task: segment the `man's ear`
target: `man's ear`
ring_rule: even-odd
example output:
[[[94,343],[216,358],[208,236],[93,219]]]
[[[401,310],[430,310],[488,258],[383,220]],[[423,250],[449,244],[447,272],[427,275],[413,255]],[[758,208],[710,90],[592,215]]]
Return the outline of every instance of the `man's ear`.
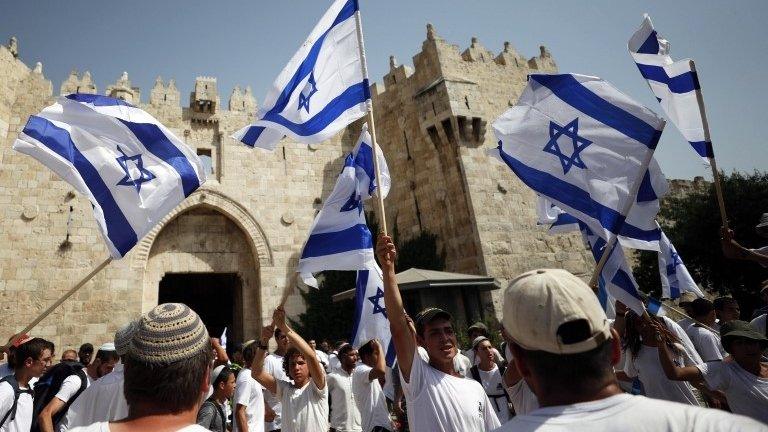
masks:
[[[508,340],[508,346],[513,356],[515,364],[521,376],[526,377],[530,377],[531,373],[527,360],[523,351],[517,344]]]
[[[35,361],[33,358],[29,357],[27,357],[24,361],[23,363],[24,367],[28,368],[32,366],[33,365]]]
[[[616,366],[621,359],[621,346],[620,337],[617,331],[611,326],[611,342],[612,346],[611,361],[611,366]]]

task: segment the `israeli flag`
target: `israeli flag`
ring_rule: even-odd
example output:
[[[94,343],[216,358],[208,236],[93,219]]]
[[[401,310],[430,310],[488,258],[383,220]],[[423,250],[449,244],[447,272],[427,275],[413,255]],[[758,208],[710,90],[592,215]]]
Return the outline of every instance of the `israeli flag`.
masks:
[[[639,315],[642,315],[644,310],[643,297],[639,292],[637,283],[628,264],[623,250],[617,242],[612,249],[598,278],[598,283],[600,290],[605,292],[601,295],[598,291],[598,296],[602,303],[613,299],[617,299]],[[592,253],[596,263],[600,261],[607,245],[606,241],[595,233],[585,224],[581,223],[580,228],[586,244]],[[608,311],[607,304],[603,304],[604,309]],[[613,313],[615,317],[615,309]]]
[[[187,197],[204,183],[206,178],[202,164],[195,152],[148,113],[121,100],[92,94],[72,94],[61,98],[38,114],[31,116],[13,146],[15,150],[33,157],[53,171],[91,201],[97,224],[104,237],[111,256],[116,259],[121,258],[162,219]]]
[[[703,111],[703,101],[699,81],[692,60],[686,59],[674,62],[669,55],[669,43],[656,32],[649,16],[645,14],[640,28],[633,34],[628,43],[628,49],[643,76],[665,112],[696,152],[703,158],[705,163],[709,163],[708,159],[714,157],[713,148],[706,129],[706,121]]]
[[[654,298],[650,297],[648,298],[647,309],[648,313],[655,316],[666,316],[666,309],[661,301]]]
[[[359,139],[351,154],[345,158],[344,166],[333,190],[316,217],[308,239],[304,245],[297,269],[306,285],[317,287],[317,282],[311,273],[327,270],[363,270],[375,265],[372,236],[366,224],[363,203],[375,193],[382,193],[384,198],[388,194],[391,182],[386,162],[381,152],[377,152],[381,183],[380,192],[376,184],[370,135],[365,124]]]
[[[357,275],[355,301],[355,320],[351,339],[353,347],[358,348],[373,339],[378,339],[384,351],[387,366],[392,367],[395,360],[395,351],[391,335],[388,318],[384,301],[384,287],[381,269],[375,264],[368,270],[358,270]]]
[[[660,274],[662,289],[662,298],[675,299],[679,298],[682,292],[687,291],[693,292],[698,298],[703,298],[704,294],[699,288],[694,281],[672,243],[662,231],[660,245],[660,250],[658,254],[658,265]]]
[[[575,218],[562,210],[545,197],[538,195],[537,209],[538,225],[549,225],[548,233],[552,235],[579,230],[579,221]]]
[[[667,182],[652,156],[665,122],[646,108],[638,104],[601,79],[587,76],[564,74],[560,75],[532,75],[516,106],[509,109],[492,124],[500,146],[495,152],[524,183],[605,238],[609,238],[608,233],[618,236],[623,245],[641,249],[657,250],[660,233],[654,219],[659,209],[659,198],[668,190]],[[643,178],[637,196],[629,196],[639,178]],[[631,210],[624,215],[625,208],[631,204]],[[647,171],[644,165],[650,156]]]
[[[255,122],[234,134],[234,138],[248,146],[272,150],[283,136],[288,135],[302,143],[315,143],[328,139],[353,121],[365,115],[370,96],[368,79],[363,75],[360,43],[358,39],[355,15],[359,9],[357,0],[336,0],[331,6],[275,81],[261,108],[257,113]]]

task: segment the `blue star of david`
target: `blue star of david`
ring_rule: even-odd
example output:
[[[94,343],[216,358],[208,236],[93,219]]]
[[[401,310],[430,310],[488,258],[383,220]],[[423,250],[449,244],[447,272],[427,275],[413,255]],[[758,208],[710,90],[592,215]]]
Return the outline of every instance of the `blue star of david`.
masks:
[[[156,177],[153,173],[144,168],[143,164],[142,155],[138,154],[133,156],[127,156],[118,145],[117,149],[123,155],[116,159],[119,164],[125,173],[125,176],[116,184],[119,186],[134,186],[138,194],[140,192],[141,184],[152,180]],[[128,164],[129,161],[133,163],[139,174],[138,178],[134,178]]]
[[[340,209],[341,212],[346,212],[351,211],[357,209],[359,214],[361,214],[363,210],[363,206],[361,197],[355,190],[344,205]]]
[[[583,169],[587,168],[580,156],[581,152],[593,142],[578,135],[578,117],[563,127],[551,121],[550,120],[549,131],[550,139],[542,151],[558,156],[565,174],[569,172],[573,166]],[[572,143],[573,151],[570,157],[566,156],[561,150],[557,140],[562,136],[569,138]]]
[[[310,108],[309,105],[311,97],[318,91],[316,84],[314,76],[314,72],[311,72],[307,83],[302,91],[299,95],[299,104],[297,109],[299,110],[303,107],[308,113]]]
[[[374,315],[380,313],[384,315],[384,317],[388,319],[386,311],[386,308],[380,306],[379,301],[384,297],[384,293],[381,288],[377,287],[377,291],[375,295],[367,298],[373,305],[373,309],[372,314]]]
[[[667,274],[668,276],[673,275],[676,271],[676,267],[681,264],[682,264],[682,260],[680,259],[679,255],[676,251],[672,250],[671,253],[671,263],[667,263]]]

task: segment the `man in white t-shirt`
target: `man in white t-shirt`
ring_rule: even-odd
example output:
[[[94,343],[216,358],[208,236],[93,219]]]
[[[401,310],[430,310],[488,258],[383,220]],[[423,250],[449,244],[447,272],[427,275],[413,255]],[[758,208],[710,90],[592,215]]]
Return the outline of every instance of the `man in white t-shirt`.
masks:
[[[692,302],[698,298],[693,292],[687,291],[682,292],[678,301],[678,305],[688,316],[681,319],[677,323],[683,330],[687,330],[687,327],[695,322],[693,318]]]
[[[28,432],[31,428],[33,412],[33,392],[29,382],[33,377],[40,377],[52,361],[53,344],[41,338],[24,338],[17,341],[14,348],[15,354],[14,363],[16,367],[13,374],[2,378],[0,382],[0,432]],[[18,395],[15,388],[19,390]]]
[[[358,359],[358,354],[356,349],[350,344],[346,344],[339,349],[337,354],[342,367],[327,375],[327,379],[330,401],[330,420],[331,432],[361,432],[361,416],[352,389],[352,378]]]
[[[264,416],[265,412],[265,407],[264,392],[262,387],[252,376],[250,367],[256,355],[257,348],[257,343],[254,342],[246,346],[243,350],[243,356],[246,368],[242,369],[237,376],[234,396],[233,401],[234,410],[233,415],[233,432],[264,432],[265,428]]]
[[[458,352],[456,336],[453,328],[451,315],[441,309],[427,308],[415,317],[415,329],[412,329],[405,311],[395,275],[396,249],[390,237],[382,235],[378,239],[376,251],[383,273],[385,305],[396,353],[409,416],[409,427],[412,432],[440,431],[451,432],[475,432],[490,430],[499,425],[498,419],[481,385],[475,381],[466,379],[454,370],[454,358]],[[428,362],[418,352],[419,345],[428,353]]]
[[[717,327],[715,313],[713,305],[708,299],[700,298],[694,301],[691,308],[693,313],[692,317],[697,321],[686,328],[686,332],[700,356],[704,362],[722,360],[726,354],[721,344],[719,334],[715,334],[713,329]]]
[[[618,385],[612,369],[620,357],[620,342],[618,334],[611,326],[594,292],[584,281],[564,270],[556,269],[542,269],[524,273],[511,281],[504,294],[502,319],[504,334],[521,374],[537,396],[542,407],[528,414],[516,416],[496,431],[502,432],[549,431],[581,431],[585,432],[622,431],[727,431],[766,430],[765,426],[745,417],[737,416],[720,411],[624,394]]]
[[[268,354],[264,362],[264,367],[267,372],[279,380],[286,381],[290,381],[283,367],[284,356],[290,344],[288,337],[278,329],[275,329],[273,334],[277,347],[273,353]],[[265,412],[265,423],[264,428],[265,432],[279,431],[281,428],[281,404],[279,399],[273,393],[264,388]],[[265,345],[261,347],[266,350],[269,348]],[[250,367],[250,362],[246,364]]]
[[[385,356],[378,340],[374,339],[361,346],[358,352],[362,363],[355,368],[352,379],[352,388],[361,416],[362,432],[389,432],[394,430],[390,419],[384,391],[381,384],[386,376],[386,369]]]
[[[101,421],[121,420],[128,416],[128,408],[123,391],[124,387],[124,361],[132,338],[138,327],[139,322],[136,320],[121,328],[115,335],[115,350],[122,362],[115,365],[114,369],[108,374],[99,379],[85,390],[68,409],[66,417],[66,423],[69,428],[89,425]]]
[[[111,372],[120,359],[112,342],[103,344],[97,352],[94,361],[84,368],[86,380],[85,384],[79,374],[73,374],[65,378],[55,395],[39,414],[40,431],[45,432],[63,432],[69,429],[66,412],[62,416],[62,411],[68,411],[69,406],[75,402],[75,398],[82,394],[81,389],[84,384],[86,389],[95,381]],[[54,419],[58,414],[61,418],[56,425]]]
[[[286,322],[285,311],[281,305],[273,313],[273,324],[262,330],[262,339],[252,366],[252,376],[265,388],[277,396],[281,403],[282,415],[281,432],[327,432],[329,427],[328,420],[328,389],[325,371],[313,350],[304,339],[289,327]],[[266,338],[274,326],[289,338],[290,346],[284,357],[283,367],[292,382],[280,380],[265,370],[264,365]]]
[[[755,330],[750,324],[744,321],[734,320],[721,325],[721,335],[724,345],[731,358],[727,361],[709,362],[687,367],[679,367],[673,363],[667,349],[660,350],[659,357],[665,373],[670,379],[694,382],[704,380],[710,389],[724,391],[732,412],[751,417],[768,425],[768,363],[760,361],[762,354],[768,346],[768,339]]]
[[[469,341],[473,341],[480,337],[489,337],[488,327],[483,323],[478,321],[469,327],[467,331]],[[480,358],[476,356],[475,348],[471,347],[461,353],[469,359],[472,365],[476,365],[480,363]],[[499,351],[493,348],[496,363],[500,363],[504,361],[504,359]]]
[[[157,306],[141,317],[125,357],[124,380],[124,394],[129,407],[129,414],[126,419],[112,422],[98,422],[89,426],[74,428],[70,432],[140,432],[153,431],[176,432],[208,432],[196,423],[197,415],[201,404],[210,387],[209,380],[213,358],[213,349],[207,329],[197,314],[184,304],[166,303]]]
[[[768,318],[768,314],[762,314],[751,321],[750,324],[759,332],[768,338],[768,324],[766,321]]]
[[[509,397],[505,389],[506,387],[503,382],[504,364],[497,364],[494,352],[495,350],[490,340],[484,336],[478,336],[473,342],[472,347],[473,351],[477,353],[480,363],[472,367],[470,373],[470,377],[480,383],[485,391],[499,420],[502,424],[509,420],[510,416],[509,401]]]

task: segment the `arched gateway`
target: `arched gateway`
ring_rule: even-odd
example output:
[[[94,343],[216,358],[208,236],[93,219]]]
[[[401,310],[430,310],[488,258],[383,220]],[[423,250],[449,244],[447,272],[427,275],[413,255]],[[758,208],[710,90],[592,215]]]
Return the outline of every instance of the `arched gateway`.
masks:
[[[144,270],[143,285],[142,312],[164,302],[181,302],[187,304],[199,313],[212,335],[219,336],[226,326],[228,339],[241,341],[254,338],[261,327],[261,268],[272,265],[271,252],[263,232],[247,211],[222,193],[208,189],[196,192],[144,239],[139,246],[131,267]]]

